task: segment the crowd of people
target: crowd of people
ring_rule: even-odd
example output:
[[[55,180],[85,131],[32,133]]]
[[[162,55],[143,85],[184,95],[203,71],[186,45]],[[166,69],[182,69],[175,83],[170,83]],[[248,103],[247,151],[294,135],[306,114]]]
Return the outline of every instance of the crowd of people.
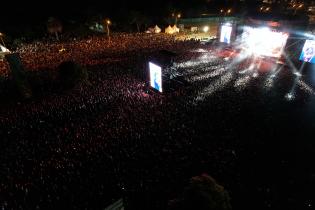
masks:
[[[240,154],[257,155],[257,150],[247,151],[247,146],[256,143],[262,144],[259,135],[263,132],[256,129],[252,131],[246,130],[255,127],[247,121],[252,118],[247,111],[259,107],[258,103],[262,101],[256,94],[256,89],[243,93],[239,99],[237,92],[229,89],[222,94],[215,94],[201,106],[196,107],[193,101],[196,93],[200,92],[208,85],[206,79],[216,79],[223,71],[208,77],[202,77],[203,82],[195,82],[164,94],[157,93],[150,89],[141,76],[146,58],[153,52],[163,49],[175,51],[181,55],[175,61],[184,76],[187,71],[191,77],[197,77],[196,64],[200,70],[218,70],[228,62],[213,58],[213,65],[202,63],[192,64],[187,61],[200,57],[199,48],[204,48],[201,52],[208,52],[212,46],[206,46],[193,42],[177,42],[169,35],[119,34],[112,37],[110,41],[105,37],[97,37],[60,43],[48,43],[38,42],[17,48],[27,71],[56,72],[58,65],[67,60],[72,60],[88,68],[90,84],[81,84],[72,89],[59,92],[50,88],[47,93],[44,87],[40,97],[29,101],[17,102],[13,106],[0,102],[0,143],[1,147],[0,158],[1,169],[0,194],[0,208],[5,209],[54,209],[58,208],[79,209],[99,209],[105,207],[122,196],[128,209],[167,209],[167,201],[172,199],[181,192],[190,177],[203,173],[208,173],[227,189],[231,195],[234,208],[241,209],[244,205],[244,196],[252,196],[253,200],[261,202],[256,207],[261,210],[279,204],[283,198],[277,194],[280,190],[275,187],[259,181],[263,186],[248,186],[246,181],[242,180],[241,173],[252,174],[253,170],[243,168]],[[7,64],[1,62],[1,76],[7,77],[9,72]],[[247,134],[254,139],[252,143],[244,139]],[[261,199],[254,196],[262,194],[267,196]],[[256,114],[257,119],[264,119],[263,115]],[[272,121],[272,116],[263,122],[268,123]],[[246,167],[254,163],[246,160]],[[240,120],[240,114],[244,114],[244,119]]]
[[[56,69],[57,66],[64,61],[72,60],[83,65],[96,65],[108,62],[115,61],[115,55],[128,54],[135,54],[140,50],[142,53],[160,49],[167,49],[178,50],[182,49],[181,42],[176,42],[173,36],[161,34],[160,35],[156,34],[153,35],[149,34],[128,34],[121,33],[112,35],[110,39],[105,36],[92,36],[82,39],[70,39],[66,41],[56,42],[48,41],[36,41],[30,44],[22,44],[13,52],[20,53],[25,68],[32,71],[46,68],[51,69]],[[8,66],[6,62],[0,62],[0,71],[1,75],[8,75]]]

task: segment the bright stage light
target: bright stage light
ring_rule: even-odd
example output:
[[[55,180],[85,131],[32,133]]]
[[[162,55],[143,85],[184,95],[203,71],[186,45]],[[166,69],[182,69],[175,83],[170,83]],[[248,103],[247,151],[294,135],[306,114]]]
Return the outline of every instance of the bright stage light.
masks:
[[[204,26],[203,29],[203,30],[205,33],[208,32],[209,28],[208,26]]]
[[[288,38],[288,34],[283,32],[277,32],[265,27],[266,28],[259,28],[245,27],[242,36],[243,48],[244,48],[249,51],[253,54],[264,56],[273,57],[280,57],[282,53],[284,47]]]

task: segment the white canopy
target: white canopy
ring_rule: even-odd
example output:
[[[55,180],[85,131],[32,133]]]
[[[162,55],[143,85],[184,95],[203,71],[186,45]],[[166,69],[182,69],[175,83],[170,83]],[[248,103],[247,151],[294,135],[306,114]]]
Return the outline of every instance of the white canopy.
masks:
[[[160,33],[161,32],[161,28],[159,28],[156,24],[154,28],[154,33]]]
[[[165,33],[169,34],[173,34],[174,32],[173,28],[169,25],[166,29],[165,27]]]
[[[153,27],[147,28],[149,29],[145,32],[148,33],[160,33],[161,31],[161,30],[156,24],[155,27]]]
[[[2,45],[0,43],[0,52],[11,52],[9,50]]]
[[[179,31],[179,29],[175,24],[172,28],[174,32],[174,33],[178,33]]]

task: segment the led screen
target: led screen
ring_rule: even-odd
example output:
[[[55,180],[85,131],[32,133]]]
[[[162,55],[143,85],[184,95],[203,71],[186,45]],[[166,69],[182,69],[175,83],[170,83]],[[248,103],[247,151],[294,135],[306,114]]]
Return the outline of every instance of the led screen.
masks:
[[[224,25],[221,27],[221,31],[220,42],[223,42],[229,44],[230,42],[231,35],[232,29],[232,27],[227,25]]]
[[[288,34],[283,32],[272,31],[271,29],[267,28],[259,28],[245,27],[242,36],[242,40],[243,48],[245,48],[250,51],[250,52],[258,55],[271,57],[275,57],[277,58],[281,56],[284,47],[286,43],[288,38]]]
[[[159,91],[160,92],[162,92],[162,68],[159,66],[150,62],[149,63],[150,79],[150,86]]]
[[[306,41],[303,48],[302,52],[300,56],[300,60],[305,62],[314,63],[315,63],[315,56],[314,58],[315,52],[315,41],[313,40],[306,40]]]

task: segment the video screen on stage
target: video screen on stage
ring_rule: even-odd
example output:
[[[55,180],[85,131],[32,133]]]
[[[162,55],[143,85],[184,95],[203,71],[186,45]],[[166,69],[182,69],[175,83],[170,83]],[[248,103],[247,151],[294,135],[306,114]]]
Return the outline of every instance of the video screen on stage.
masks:
[[[221,27],[220,42],[221,42],[225,43],[230,44],[231,34],[232,30],[232,26],[228,25],[224,25]]]
[[[159,91],[160,92],[162,92],[162,68],[159,66],[153,63],[149,62],[150,79],[150,86],[155,89]]]
[[[245,48],[254,54],[263,56],[279,58],[281,55],[286,44],[289,34],[284,32],[282,32],[274,31],[268,28],[260,28],[244,27],[243,33],[242,36],[242,40],[243,48]]]
[[[314,64],[315,62],[315,40],[306,40],[303,48],[299,59],[302,61],[312,63]]]

